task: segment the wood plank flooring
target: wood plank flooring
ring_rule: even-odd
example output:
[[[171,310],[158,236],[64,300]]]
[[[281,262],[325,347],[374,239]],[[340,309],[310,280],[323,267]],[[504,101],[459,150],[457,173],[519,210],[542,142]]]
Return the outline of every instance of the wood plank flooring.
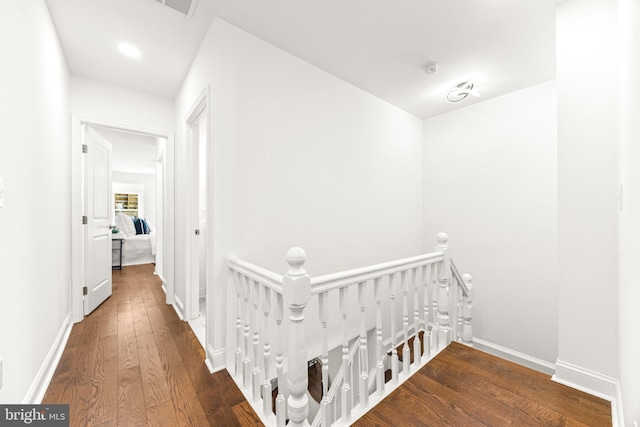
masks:
[[[125,267],[113,272],[114,286],[113,295],[81,323],[74,325],[66,348],[42,403],[70,403],[71,426],[161,426],[174,427],[209,426],[248,426],[263,425],[226,370],[210,375],[204,364],[204,352],[187,323],[179,320],[173,309],[165,304],[165,295],[151,265]],[[551,381],[548,376],[470,348],[453,343],[355,424],[359,426],[569,426],[611,426],[610,403]],[[321,381],[312,381],[317,387]]]
[[[204,364],[204,352],[187,323],[179,320],[173,308],[165,304],[165,296],[158,278],[153,275],[153,265],[124,267],[119,271],[113,271],[113,295],[82,322],[74,325],[66,348],[42,403],[70,403],[70,425],[75,426],[237,426],[262,425],[226,370],[210,375]]]
[[[549,376],[457,343],[453,343],[353,425],[362,427],[375,426],[524,426],[582,426],[603,427],[612,425],[610,402],[603,400],[551,381]]]

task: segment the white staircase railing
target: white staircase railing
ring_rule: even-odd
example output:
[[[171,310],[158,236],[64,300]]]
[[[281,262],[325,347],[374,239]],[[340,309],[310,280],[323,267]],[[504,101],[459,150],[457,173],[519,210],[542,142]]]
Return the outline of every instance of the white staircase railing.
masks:
[[[471,275],[461,275],[448,254],[447,235],[441,232],[437,237],[438,243],[433,253],[312,278],[305,271],[306,254],[301,248],[293,248],[287,253],[288,271],[282,276],[235,258],[227,260],[235,282],[236,298],[236,341],[234,378],[266,426],[295,426],[349,424],[362,415],[426,363],[453,340],[472,345],[471,313],[472,301]],[[322,399],[315,419],[307,420],[309,409],[307,361],[319,356],[322,363]],[[341,335],[341,368],[333,379],[329,378],[329,352],[337,342],[337,335]],[[312,321],[304,310],[310,302],[318,308],[320,332],[308,337]],[[375,327],[375,357],[370,351],[366,333]],[[272,377],[277,377],[277,392],[274,415],[272,404]],[[385,362],[390,357],[391,383],[385,384]],[[357,348],[349,349],[349,340],[358,334]],[[310,354],[305,341],[313,343],[315,354]],[[375,376],[375,387],[370,394],[370,376]],[[285,303],[288,309],[288,321],[283,325]],[[357,300],[348,298],[351,291],[357,292]],[[271,356],[271,344],[275,345],[275,361]],[[370,360],[375,363],[375,369],[369,369]],[[284,327],[288,336],[284,339]],[[399,357],[397,347],[402,349]]]

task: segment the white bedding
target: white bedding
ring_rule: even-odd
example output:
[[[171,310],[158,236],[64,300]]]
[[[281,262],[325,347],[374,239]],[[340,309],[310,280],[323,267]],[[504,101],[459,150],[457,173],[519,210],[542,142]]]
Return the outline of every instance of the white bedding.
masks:
[[[155,263],[156,243],[156,235],[155,230],[150,232],[150,234],[143,234],[127,236],[123,233],[119,233],[112,236],[115,238],[123,238],[122,255],[122,265],[125,266],[143,264]],[[117,265],[119,261],[118,258],[118,251],[112,251],[112,258],[113,265]]]

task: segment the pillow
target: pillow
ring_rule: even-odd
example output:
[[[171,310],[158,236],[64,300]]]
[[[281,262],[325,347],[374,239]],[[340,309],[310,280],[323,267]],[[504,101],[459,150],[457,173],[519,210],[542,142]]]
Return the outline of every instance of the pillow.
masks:
[[[127,215],[122,214],[118,213],[116,217],[116,225],[127,237],[131,236],[136,235],[136,231],[135,226],[133,222],[133,218]]]
[[[135,228],[135,235],[144,234],[144,232],[141,220],[140,218],[136,218],[133,220]]]
[[[148,234],[150,233],[150,229],[146,220],[141,218],[140,221],[141,226],[142,230],[142,234]]]

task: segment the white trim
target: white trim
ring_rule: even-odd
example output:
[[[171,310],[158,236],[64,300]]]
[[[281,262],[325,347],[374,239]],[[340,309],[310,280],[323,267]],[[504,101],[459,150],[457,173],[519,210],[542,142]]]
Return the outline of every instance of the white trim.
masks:
[[[475,348],[482,351],[529,368],[552,376],[556,371],[556,365],[538,358],[507,348],[491,342],[474,337],[473,340]]]
[[[558,359],[556,363],[556,373],[552,376],[552,380],[559,383],[609,401],[611,402],[612,419],[613,427],[620,426],[624,426],[624,421],[622,407],[621,390],[619,380],[575,365]]]
[[[180,320],[184,321],[185,320],[184,315],[184,304],[176,294],[174,294],[174,302],[172,305],[178,316]]]
[[[55,339],[51,348],[48,353],[25,396],[22,403],[25,404],[40,404],[50,383],[62,355],[71,332],[73,324],[72,320],[73,316],[70,311],[65,318],[61,327]]]
[[[215,350],[207,343],[207,353],[205,363],[210,373],[214,373],[226,369],[225,362],[226,364],[226,349]]]

